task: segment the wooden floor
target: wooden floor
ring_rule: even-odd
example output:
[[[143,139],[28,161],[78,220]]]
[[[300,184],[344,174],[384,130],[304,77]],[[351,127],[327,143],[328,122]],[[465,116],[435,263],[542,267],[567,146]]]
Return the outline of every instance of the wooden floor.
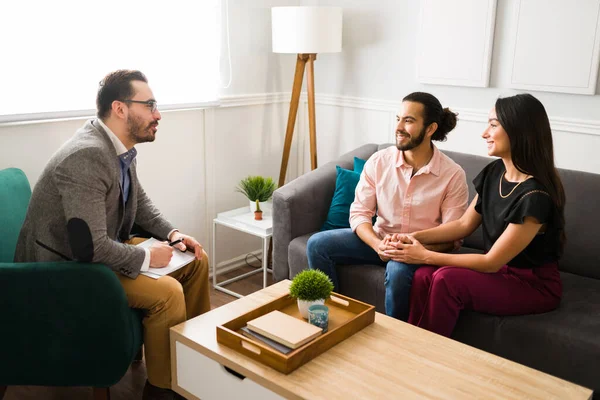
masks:
[[[72,400],[93,400],[92,388],[86,387],[52,387],[30,386],[9,386],[3,400],[61,400],[65,399]],[[140,400],[146,379],[146,370],[145,365],[142,361],[133,363],[123,378],[115,385],[110,388],[111,400]],[[227,285],[228,289],[246,295],[262,288],[262,273],[258,273],[242,280]],[[216,308],[237,299],[237,298],[211,288],[211,307]],[[253,269],[249,267],[244,267],[232,272],[219,275],[219,282]],[[273,283],[271,273],[268,277],[268,285]],[[33,365],[36,360],[32,360]]]

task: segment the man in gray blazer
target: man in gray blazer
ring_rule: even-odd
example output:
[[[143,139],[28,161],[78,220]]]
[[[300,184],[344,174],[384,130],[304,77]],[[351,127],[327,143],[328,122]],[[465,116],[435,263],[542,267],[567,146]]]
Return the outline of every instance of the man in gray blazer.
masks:
[[[210,310],[208,275],[208,258],[201,245],[192,237],[179,232],[157,209],[142,188],[136,173],[135,144],[154,141],[161,115],[145,77],[140,71],[120,70],[107,75],[101,83],[97,95],[97,118],[89,121],[53,155],[34,188],[26,218],[18,240],[15,261],[23,262],[71,260],[102,263],[113,269],[121,281],[131,307],[146,309],[148,314],[144,319],[144,340],[148,378],[144,393],[145,398],[172,398],[169,341],[169,328],[188,319]],[[158,242],[146,250],[135,245],[144,240],[130,237],[134,224],[158,239],[173,241],[182,240],[175,246],[182,250],[189,249],[195,253],[196,261],[168,275],[155,280],[139,273],[151,268],[165,267],[172,257],[173,247],[166,242]]]

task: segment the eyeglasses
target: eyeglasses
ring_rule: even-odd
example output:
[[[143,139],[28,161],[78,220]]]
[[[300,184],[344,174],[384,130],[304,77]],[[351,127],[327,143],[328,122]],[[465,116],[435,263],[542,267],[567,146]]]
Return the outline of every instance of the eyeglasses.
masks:
[[[157,112],[158,107],[157,102],[154,100],[143,101],[131,100],[121,100],[122,102],[129,103],[137,103],[146,105],[150,110],[153,114],[156,110]]]

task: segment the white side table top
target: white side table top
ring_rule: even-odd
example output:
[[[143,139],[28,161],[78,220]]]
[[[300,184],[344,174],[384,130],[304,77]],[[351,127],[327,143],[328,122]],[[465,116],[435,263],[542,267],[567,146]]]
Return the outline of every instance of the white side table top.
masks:
[[[269,209],[263,211],[263,220],[254,220],[254,213],[250,211],[249,205],[240,208],[220,213],[219,212],[214,220],[214,223],[226,226],[247,233],[264,238],[270,237],[272,234],[272,211]]]

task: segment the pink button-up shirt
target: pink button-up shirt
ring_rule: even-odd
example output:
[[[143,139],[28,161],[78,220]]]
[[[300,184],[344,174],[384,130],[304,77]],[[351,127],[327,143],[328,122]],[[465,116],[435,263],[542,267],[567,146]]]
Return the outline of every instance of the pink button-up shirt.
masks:
[[[460,218],[466,210],[468,199],[468,189],[465,172],[460,166],[433,146],[434,153],[429,163],[423,167],[411,178],[413,168],[404,161],[403,152],[398,150],[394,145],[372,155],[366,163],[355,192],[355,199],[350,208],[350,226],[354,232],[361,223],[371,223],[377,209],[377,219],[373,229],[381,239],[388,233],[409,233],[434,227]]]

